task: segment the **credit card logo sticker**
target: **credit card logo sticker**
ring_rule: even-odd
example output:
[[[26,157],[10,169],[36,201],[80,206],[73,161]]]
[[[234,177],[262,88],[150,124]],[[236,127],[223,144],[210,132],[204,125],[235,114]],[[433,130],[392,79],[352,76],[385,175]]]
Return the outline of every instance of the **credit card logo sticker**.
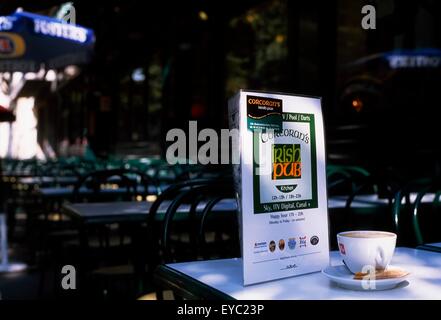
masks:
[[[269,244],[269,248],[270,252],[274,252],[276,248],[276,244],[275,241],[271,241]]]
[[[288,241],[288,246],[290,250],[294,250],[296,246],[297,243],[295,238],[289,238]]]
[[[279,250],[282,251],[285,249],[285,241],[284,239],[280,239],[279,242]]]
[[[319,243],[319,237],[317,236],[313,236],[312,238],[311,236],[310,243],[315,246],[316,245]]]

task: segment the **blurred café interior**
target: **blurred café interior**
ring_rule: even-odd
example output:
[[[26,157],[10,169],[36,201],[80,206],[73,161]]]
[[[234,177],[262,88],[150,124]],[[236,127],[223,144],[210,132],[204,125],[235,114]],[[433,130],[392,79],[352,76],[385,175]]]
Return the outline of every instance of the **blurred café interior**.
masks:
[[[337,250],[336,233],[350,229],[373,229],[391,231],[398,234],[398,245],[415,248],[425,243],[440,242],[441,152],[439,122],[441,71],[441,2],[433,0],[371,0],[304,1],[288,0],[243,0],[227,3],[205,0],[169,1],[112,0],[103,2],[52,0],[43,2],[10,0],[0,3],[0,179],[1,253],[0,292],[3,299],[170,299],[178,297],[170,290],[164,291],[155,279],[155,269],[163,263],[236,257],[241,257],[236,204],[227,201],[219,216],[211,205],[195,210],[192,205],[235,198],[231,165],[204,165],[187,163],[169,164],[166,159],[168,130],[178,127],[188,132],[189,120],[197,121],[198,128],[228,129],[227,100],[241,89],[294,93],[321,97],[325,124],[328,197],[342,200],[342,206],[329,209],[330,239],[331,250]],[[20,43],[16,38],[13,49],[7,37],[9,16],[16,22],[41,16],[55,19],[69,15],[79,27],[62,35],[82,38],[70,47],[64,39],[47,39],[28,33],[22,35],[28,51],[22,61],[11,63]],[[67,265],[77,266],[78,290],[66,291],[61,288],[61,268]],[[364,30],[361,25],[361,9],[366,3],[376,6],[376,29]],[[373,197],[384,200],[360,208],[353,205],[359,197]],[[178,211],[181,204],[191,204],[190,213],[183,215]],[[421,201],[427,193],[435,194],[433,201]]]

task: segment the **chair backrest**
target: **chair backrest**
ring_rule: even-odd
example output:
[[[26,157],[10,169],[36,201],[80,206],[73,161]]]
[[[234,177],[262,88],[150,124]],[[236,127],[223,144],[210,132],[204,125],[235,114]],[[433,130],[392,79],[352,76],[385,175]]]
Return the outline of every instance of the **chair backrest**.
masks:
[[[186,188],[181,191],[171,203],[168,207],[165,213],[162,226],[162,231],[160,241],[162,256],[162,260],[167,263],[167,262],[187,260],[197,260],[198,245],[197,242],[197,206],[199,202],[203,197],[201,193],[203,189],[207,188],[207,185],[198,185],[190,188]],[[175,217],[182,218],[184,212],[177,212],[182,206],[186,206],[188,211],[186,216],[177,223],[174,222]],[[188,245],[184,245],[181,237],[187,235],[188,237]],[[176,234],[179,239],[172,240],[172,233]],[[193,245],[193,249],[189,247]]]
[[[236,194],[234,190],[228,185],[214,191],[207,189],[208,193],[213,192],[205,206],[202,212],[200,222],[198,238],[200,256],[205,260],[213,258],[224,258],[239,257],[241,253],[240,251],[239,224],[238,207],[232,212],[223,212],[219,213],[214,210],[216,205],[220,205],[223,200],[228,200],[235,199]],[[212,240],[209,244],[207,234],[212,234]]]
[[[418,225],[414,225],[415,218],[415,201],[418,197],[418,195],[426,190],[430,190],[434,180],[430,178],[423,178],[408,182],[408,183],[395,193],[393,201],[393,207],[392,209],[393,219],[398,236],[398,244],[404,246],[415,246],[421,241],[421,237],[418,241],[417,236],[419,232],[415,232],[415,227],[419,228]],[[421,205],[417,205],[417,216],[419,212],[419,209]]]
[[[126,201],[135,200],[137,196],[145,197],[150,193],[151,187],[156,188],[155,182],[147,176],[141,172],[133,170],[121,169],[111,169],[107,170],[100,170],[89,173],[81,177],[74,187],[73,194],[73,202],[86,201],[92,202],[103,201],[122,200]]]
[[[159,254],[155,257],[150,257],[153,263],[163,262],[172,260],[173,255],[171,251],[171,237],[176,225],[184,226],[184,231],[188,233],[191,242],[194,247],[193,253],[198,252],[198,240],[199,222],[202,217],[203,206],[201,207],[201,201],[205,201],[202,205],[206,205],[209,200],[209,194],[214,195],[216,189],[218,197],[223,194],[224,185],[229,185],[233,190],[233,182],[229,179],[196,179],[175,183],[169,187],[159,195],[150,209],[147,223],[148,229],[148,242],[151,249],[149,252],[155,252]],[[185,218],[178,209],[183,207],[186,208]],[[175,223],[174,218],[179,218],[179,223]]]
[[[336,170],[327,173],[327,182],[328,196],[341,195],[350,194],[355,190],[356,186],[352,179],[351,175],[347,172],[343,170],[337,171]]]
[[[165,204],[165,202],[174,200],[176,196],[180,194],[184,189],[190,189],[199,185],[203,185],[205,184],[212,183],[212,180],[208,179],[196,179],[194,180],[189,180],[175,183],[171,185],[166,189],[159,194],[149,210],[148,220],[147,221],[148,225],[154,225],[158,220],[158,216],[161,205]]]
[[[53,162],[49,162],[41,166],[38,171],[38,177],[42,179],[43,177],[52,177],[53,179],[49,185],[50,186],[57,186],[61,184],[64,186],[69,185],[73,185],[82,177],[77,167],[73,164],[60,162]],[[64,183],[62,178],[72,178],[71,183]],[[39,185],[43,185],[43,179]]]
[[[327,182],[328,194],[329,196],[338,195],[347,195],[353,193],[361,183],[363,183],[371,174],[365,169],[361,167],[355,166],[327,165]]]
[[[182,172],[178,175],[177,179],[181,181],[196,179],[224,179],[229,178],[227,179],[232,179],[232,172],[230,167],[225,168],[225,166],[219,165],[220,166],[212,165],[208,166],[198,165],[181,165],[178,169]]]
[[[210,182],[182,190],[179,194],[168,207],[164,217],[161,238],[161,246],[164,262],[190,260],[194,260],[202,257],[209,258],[209,254],[205,239],[205,233],[210,214],[217,203],[222,199],[234,197],[234,187],[232,182],[209,181]],[[188,234],[188,243],[183,243],[178,240],[173,243],[180,245],[179,252],[173,247],[172,235],[175,227],[181,232]],[[227,215],[219,214],[216,221],[217,227],[221,227],[222,218]],[[181,210],[186,207],[185,214]]]
[[[417,193],[413,204],[412,217],[412,224],[416,242],[417,245],[421,245],[426,243],[441,242],[441,236],[439,231],[441,226],[441,204],[440,200],[441,196],[441,187],[439,183],[435,182]]]
[[[329,208],[330,239],[332,248],[337,248],[336,234],[343,231],[366,229],[372,229],[396,232],[395,226],[393,220],[392,209],[393,197],[398,187],[395,182],[378,175],[372,174],[357,182],[353,191],[345,197],[345,204],[344,208]]]
[[[184,181],[179,178],[181,172],[179,164],[172,165],[165,163],[158,163],[148,167],[147,171],[151,177],[152,176],[158,184],[161,189],[165,189],[171,184],[175,183],[179,181]]]
[[[28,160],[19,160],[14,168],[14,173],[18,175],[38,175],[38,171],[40,166],[42,164],[35,159],[30,159]]]

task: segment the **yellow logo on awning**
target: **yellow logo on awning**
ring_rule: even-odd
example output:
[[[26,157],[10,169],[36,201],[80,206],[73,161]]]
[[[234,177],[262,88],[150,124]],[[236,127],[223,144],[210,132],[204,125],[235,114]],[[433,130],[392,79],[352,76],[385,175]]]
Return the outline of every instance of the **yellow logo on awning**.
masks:
[[[0,58],[14,58],[22,56],[25,52],[26,48],[24,39],[19,35],[14,33],[6,32],[0,32]]]

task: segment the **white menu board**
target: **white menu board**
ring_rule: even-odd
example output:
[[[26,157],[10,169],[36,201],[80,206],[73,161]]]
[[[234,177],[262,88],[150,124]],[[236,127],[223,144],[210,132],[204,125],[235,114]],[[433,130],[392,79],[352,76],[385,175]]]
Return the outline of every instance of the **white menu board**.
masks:
[[[242,90],[229,100],[230,127],[239,129],[240,135],[239,142],[240,164],[235,165],[235,182],[240,208],[240,227],[244,285],[320,271],[329,264],[329,249],[324,132],[320,98]]]

